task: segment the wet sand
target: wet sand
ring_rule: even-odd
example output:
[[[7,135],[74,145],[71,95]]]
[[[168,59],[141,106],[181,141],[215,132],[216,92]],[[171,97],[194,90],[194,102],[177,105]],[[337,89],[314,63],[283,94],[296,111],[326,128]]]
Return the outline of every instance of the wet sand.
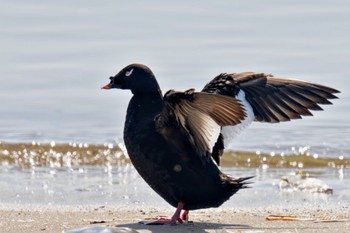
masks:
[[[65,231],[85,227],[108,226],[120,226],[132,228],[138,232],[208,232],[222,233],[237,232],[344,232],[349,232],[350,226],[350,206],[339,209],[304,209],[300,208],[292,209],[249,209],[242,209],[236,210],[225,208],[199,210],[190,212],[190,217],[193,223],[168,226],[145,226],[137,222],[146,218],[164,214],[171,215],[174,210],[172,207],[159,209],[135,207],[83,206],[56,206],[6,205],[0,207],[0,227],[2,232],[15,232],[19,233],[42,232],[48,232],[52,233]],[[268,215],[277,213],[290,216],[293,215],[307,220],[304,221],[269,221],[265,219]],[[316,221],[324,218],[337,221],[319,222]]]

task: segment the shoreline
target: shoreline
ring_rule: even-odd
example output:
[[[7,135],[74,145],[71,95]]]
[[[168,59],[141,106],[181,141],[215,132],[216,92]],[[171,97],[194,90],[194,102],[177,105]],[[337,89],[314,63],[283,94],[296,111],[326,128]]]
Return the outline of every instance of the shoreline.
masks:
[[[131,164],[126,151],[122,144],[116,145],[111,143],[99,144],[76,143],[56,144],[55,142],[47,143],[33,142],[31,143],[14,143],[0,142],[0,164],[7,165],[15,165],[22,168],[41,167],[71,167],[85,165],[95,166]],[[306,168],[326,167],[337,168],[350,168],[350,158],[342,156],[338,157],[320,157],[316,154],[311,154],[306,150],[300,149],[291,154],[279,153],[268,153],[257,151],[256,152],[250,151],[226,150],[221,158],[221,167],[257,168],[267,166],[270,168],[295,168],[299,169]]]
[[[86,227],[92,228],[97,226],[112,227],[128,227],[141,233],[146,232],[166,232],[170,233],[175,232],[221,232],[225,233],[232,232],[341,232],[347,232],[350,228],[350,205],[340,209],[334,208],[318,208],[314,209],[306,208],[292,208],[288,209],[280,208],[264,208],[236,209],[220,207],[220,208],[190,211],[190,219],[194,223],[184,224],[178,224],[175,226],[148,226],[137,223],[148,217],[154,217],[158,215],[173,215],[174,208],[169,207],[153,208],[148,207],[112,206],[55,206],[33,205],[13,205],[1,204],[0,209],[1,218],[0,223],[1,231],[10,233],[15,232],[21,233],[40,232],[48,232],[52,233],[66,231]],[[265,218],[272,214],[280,214],[299,217],[303,221],[269,221]],[[322,219],[327,219],[330,221],[318,222]]]

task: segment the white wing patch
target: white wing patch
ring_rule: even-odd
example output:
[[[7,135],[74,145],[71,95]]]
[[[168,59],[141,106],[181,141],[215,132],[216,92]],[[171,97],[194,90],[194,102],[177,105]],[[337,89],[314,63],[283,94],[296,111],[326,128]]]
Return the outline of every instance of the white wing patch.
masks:
[[[242,90],[240,90],[235,99],[239,99],[243,105],[245,109],[245,111],[247,115],[243,121],[239,124],[232,126],[223,126],[221,132],[224,138],[224,142],[225,146],[228,146],[238,134],[246,128],[254,121],[255,117],[251,104],[246,100],[245,96],[245,92]]]
[[[129,77],[132,73],[133,71],[133,69],[130,70],[125,72],[125,76]]]

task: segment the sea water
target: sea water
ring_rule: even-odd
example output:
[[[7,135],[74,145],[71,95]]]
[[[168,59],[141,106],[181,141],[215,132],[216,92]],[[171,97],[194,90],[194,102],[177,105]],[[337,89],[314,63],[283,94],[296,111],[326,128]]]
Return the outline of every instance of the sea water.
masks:
[[[28,2],[14,1],[0,1],[0,63],[0,139],[2,143],[51,142],[67,144],[71,142],[97,144],[110,143],[114,144],[123,143],[122,134],[127,104],[131,96],[129,91],[112,90],[108,91],[99,89],[109,82],[108,78],[129,63],[144,63],[153,70],[164,92],[170,89],[183,90],[194,87],[199,90],[209,81],[221,72],[230,73],[248,71],[271,73],[277,77],[288,77],[327,85],[340,90],[339,99],[332,101],[334,105],[323,107],[326,111],[314,112],[314,117],[278,124],[254,123],[236,139],[229,149],[257,152],[292,154],[301,148],[307,148],[311,155],[336,159],[350,157],[350,122],[348,118],[350,111],[349,59],[350,55],[350,3],[342,0],[313,2],[297,1],[257,1],[241,2],[223,1],[219,3],[210,1],[192,2],[181,1],[173,2],[154,1],[150,2],[127,1],[70,1],[50,2],[37,0]],[[105,166],[77,167],[73,169],[44,166],[37,168],[21,168],[20,164],[3,164],[0,169],[1,202],[58,203],[77,204],[83,199],[88,203],[147,202],[143,194],[150,191],[132,167],[111,167],[111,173],[105,172]],[[283,201],[297,199],[287,197],[279,192],[276,185],[280,177],[297,169],[235,168],[225,168],[235,176],[256,175],[254,188],[243,192],[235,200],[256,200],[255,204],[275,193]],[[337,202],[349,202],[349,172],[348,168],[334,168],[325,167],[316,169],[315,176],[333,185],[334,195],[325,199]],[[158,201],[159,197],[155,194],[147,197]],[[234,205],[241,203],[248,205],[249,201],[236,201]]]

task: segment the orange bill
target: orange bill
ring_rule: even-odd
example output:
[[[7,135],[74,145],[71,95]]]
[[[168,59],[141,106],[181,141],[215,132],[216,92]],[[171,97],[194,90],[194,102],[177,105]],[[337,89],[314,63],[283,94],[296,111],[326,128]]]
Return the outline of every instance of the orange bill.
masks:
[[[101,89],[111,89],[111,84],[106,84],[108,85],[103,86]]]

